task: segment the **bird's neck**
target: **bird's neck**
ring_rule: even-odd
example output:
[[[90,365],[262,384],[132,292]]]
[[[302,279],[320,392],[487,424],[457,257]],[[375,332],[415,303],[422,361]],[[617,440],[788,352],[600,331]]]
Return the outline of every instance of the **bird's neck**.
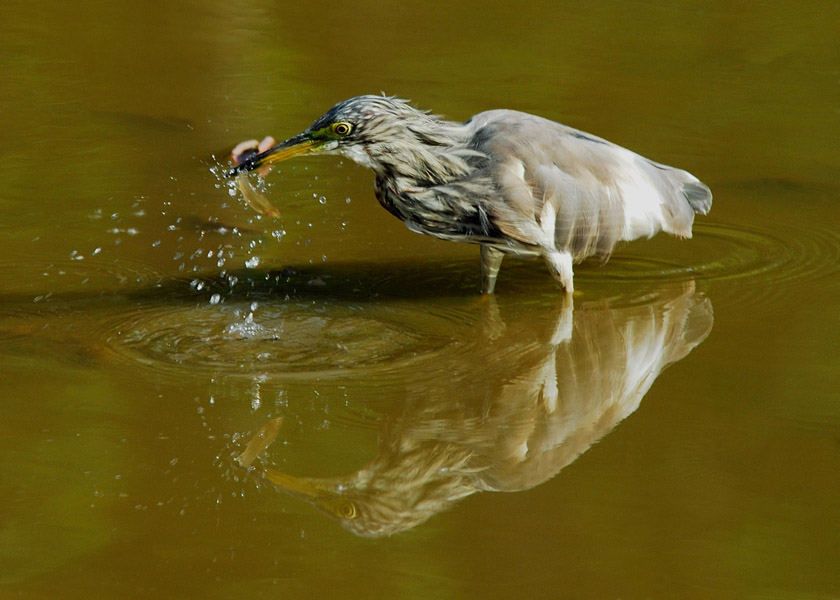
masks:
[[[466,178],[473,171],[476,161],[482,154],[468,148],[469,132],[464,125],[436,119],[425,119],[417,122],[409,122],[401,126],[393,142],[373,144],[367,148],[371,166],[379,178],[394,180],[400,180],[402,184],[417,187],[428,187],[447,184],[453,181]]]

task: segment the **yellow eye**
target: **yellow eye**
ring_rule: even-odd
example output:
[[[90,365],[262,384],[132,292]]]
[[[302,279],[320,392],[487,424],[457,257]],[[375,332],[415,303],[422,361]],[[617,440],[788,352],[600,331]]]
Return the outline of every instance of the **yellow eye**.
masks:
[[[349,134],[352,129],[352,124],[345,122],[334,123],[331,127],[333,133],[339,136],[345,136]]]
[[[351,519],[355,518],[357,513],[355,505],[352,503],[349,502],[341,504],[339,508],[339,512],[341,517],[347,519]]]

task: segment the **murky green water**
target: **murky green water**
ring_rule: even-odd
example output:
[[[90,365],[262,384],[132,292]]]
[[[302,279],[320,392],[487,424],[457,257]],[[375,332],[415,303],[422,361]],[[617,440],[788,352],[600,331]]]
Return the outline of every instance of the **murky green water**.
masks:
[[[0,596],[12,598],[376,598],[828,598],[840,596],[840,406],[840,11],[835,4],[621,3],[532,5],[423,3],[383,9],[381,4],[180,2],[136,4],[11,2],[0,22],[0,176]],[[563,301],[541,262],[505,261],[495,299],[480,299],[477,250],[412,234],[376,204],[368,171],[331,157],[291,161],[267,180],[280,219],[260,218],[212,174],[234,143],[250,137],[292,135],[339,99],[384,90],[457,120],[496,107],[517,108],[566,122],[697,174],[716,192],[712,213],[697,220],[691,242],[661,237],[624,246],[606,266],[579,265],[573,306]],[[278,437],[248,471],[234,462],[252,434],[281,416]],[[275,490],[266,478],[293,484],[288,493]]]

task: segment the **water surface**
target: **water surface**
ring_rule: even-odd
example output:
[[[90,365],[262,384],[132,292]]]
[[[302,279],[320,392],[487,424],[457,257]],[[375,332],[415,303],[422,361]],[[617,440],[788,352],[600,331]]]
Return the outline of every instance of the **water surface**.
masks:
[[[383,11],[380,4],[250,3],[11,3],[0,25],[1,190],[0,195],[0,475],[0,596],[27,598],[449,597],[454,598],[827,598],[840,596],[840,272],[840,111],[840,11],[831,4],[796,7],[777,1],[747,8],[724,2],[621,3],[530,5],[426,3]],[[494,299],[479,298],[478,250],[412,234],[375,203],[369,171],[327,156],[284,164],[265,181],[280,218],[258,216],[216,176],[232,145],[250,137],[293,135],[341,98],[382,90],[459,121],[489,108],[516,108],[563,121],[699,175],[715,192],[715,204],[688,242],[662,236],[621,247],[606,266],[578,265],[574,302],[564,302],[541,262],[505,260]],[[255,432],[280,417],[276,439],[247,470],[234,461]]]

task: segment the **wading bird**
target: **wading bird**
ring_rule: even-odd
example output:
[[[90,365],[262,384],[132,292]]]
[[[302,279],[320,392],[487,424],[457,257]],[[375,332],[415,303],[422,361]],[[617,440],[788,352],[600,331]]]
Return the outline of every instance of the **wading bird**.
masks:
[[[503,255],[542,256],[553,276],[567,293],[573,292],[573,264],[591,256],[606,261],[619,242],[652,236],[661,230],[682,237],[691,237],[694,213],[707,214],[713,199],[709,188],[686,171],[660,164],[600,138],[531,114],[508,110],[493,110],[480,113],[463,123],[451,122],[419,110],[396,98],[368,95],[351,98],[335,105],[303,132],[242,161],[229,175],[252,170],[308,153],[340,154],[376,172],[375,193],[380,204],[411,230],[448,240],[475,243],[481,247],[482,293],[493,293]]]

